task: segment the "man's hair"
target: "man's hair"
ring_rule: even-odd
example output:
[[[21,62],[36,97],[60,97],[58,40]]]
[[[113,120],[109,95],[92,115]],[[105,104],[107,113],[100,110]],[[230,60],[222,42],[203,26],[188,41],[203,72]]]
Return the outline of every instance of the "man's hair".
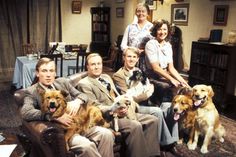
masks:
[[[139,58],[140,55],[138,49],[134,47],[128,47],[128,49],[127,47],[123,53],[123,56],[125,56],[127,52],[127,51],[131,51],[135,53]]]
[[[50,62],[54,62],[55,65],[55,63],[52,59],[45,57],[41,58],[40,58],[36,65],[36,71],[39,71],[39,68],[42,66],[40,65],[46,64]]]
[[[153,22],[153,26],[150,31],[151,31],[151,35],[154,37],[158,36],[157,35],[157,30],[161,28],[163,24],[166,24],[168,29],[168,35],[166,39],[167,40],[169,40],[171,33],[171,28],[170,24],[167,20],[161,19],[160,20],[156,20]]]
[[[88,62],[90,58],[98,56],[102,58],[100,54],[98,53],[92,53],[88,55],[86,59],[86,65],[88,65]]]

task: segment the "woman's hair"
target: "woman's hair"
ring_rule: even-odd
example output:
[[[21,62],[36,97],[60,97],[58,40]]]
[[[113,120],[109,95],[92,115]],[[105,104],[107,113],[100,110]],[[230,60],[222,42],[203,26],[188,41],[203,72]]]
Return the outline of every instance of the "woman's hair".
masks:
[[[148,5],[144,3],[138,3],[136,7],[135,13],[136,11],[137,13],[137,9],[141,7],[145,7],[147,11],[148,15],[150,13],[150,9]]]
[[[151,31],[151,35],[155,37],[157,36],[157,30],[161,28],[163,24],[166,24],[168,29],[168,34],[165,40],[169,40],[171,33],[171,28],[170,23],[166,20],[162,19],[160,20],[156,20],[153,22],[153,26],[150,31]]]
[[[36,71],[39,71],[40,66],[44,64],[46,64],[50,62],[55,62],[53,60],[49,58],[43,57],[44,58],[40,58],[36,65]]]
[[[123,53],[123,57],[124,56],[126,55],[127,51],[131,51],[135,53],[139,58],[140,54],[137,48],[133,47],[128,47],[128,49],[127,47]]]

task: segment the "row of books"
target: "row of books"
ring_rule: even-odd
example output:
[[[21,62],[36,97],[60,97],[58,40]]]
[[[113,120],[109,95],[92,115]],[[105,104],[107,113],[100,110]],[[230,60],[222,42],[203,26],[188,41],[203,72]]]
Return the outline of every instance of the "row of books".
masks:
[[[214,52],[208,53],[202,50],[195,49],[193,53],[192,52],[193,57],[192,55],[192,61],[195,62],[201,63],[209,65],[214,66],[221,68],[227,68],[228,62],[228,57],[229,55],[225,53]]]
[[[108,28],[107,24],[103,23],[94,23],[93,26],[93,31],[98,31],[101,32],[99,31],[105,32],[109,29]]]
[[[108,22],[109,20],[109,15],[107,14],[94,14],[92,15],[93,17],[92,18],[94,22],[97,21],[104,22],[102,21]]]
[[[200,66],[195,64],[192,64],[191,67],[191,75],[196,77],[197,78],[207,80],[208,82],[212,82],[216,84],[224,84],[227,74],[227,70],[218,69],[214,68],[209,68],[204,66]]]
[[[98,41],[108,42],[108,35],[106,34],[94,34],[94,40],[95,42]]]

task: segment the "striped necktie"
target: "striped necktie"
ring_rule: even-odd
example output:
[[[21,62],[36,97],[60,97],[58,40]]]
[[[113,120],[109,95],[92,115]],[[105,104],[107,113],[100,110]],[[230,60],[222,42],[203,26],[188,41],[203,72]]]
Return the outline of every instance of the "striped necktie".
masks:
[[[114,91],[111,87],[110,83],[103,79],[104,78],[99,78],[98,80],[105,86],[108,91],[110,95],[113,99],[117,96],[116,95]]]

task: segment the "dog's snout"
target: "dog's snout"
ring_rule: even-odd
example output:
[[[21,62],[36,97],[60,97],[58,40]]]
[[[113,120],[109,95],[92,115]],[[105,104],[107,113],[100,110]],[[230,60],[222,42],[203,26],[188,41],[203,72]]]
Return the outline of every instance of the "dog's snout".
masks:
[[[51,108],[55,108],[56,106],[55,107],[55,102],[50,102],[49,108],[50,107]]]
[[[176,112],[179,110],[177,108],[173,108],[173,111]]]

